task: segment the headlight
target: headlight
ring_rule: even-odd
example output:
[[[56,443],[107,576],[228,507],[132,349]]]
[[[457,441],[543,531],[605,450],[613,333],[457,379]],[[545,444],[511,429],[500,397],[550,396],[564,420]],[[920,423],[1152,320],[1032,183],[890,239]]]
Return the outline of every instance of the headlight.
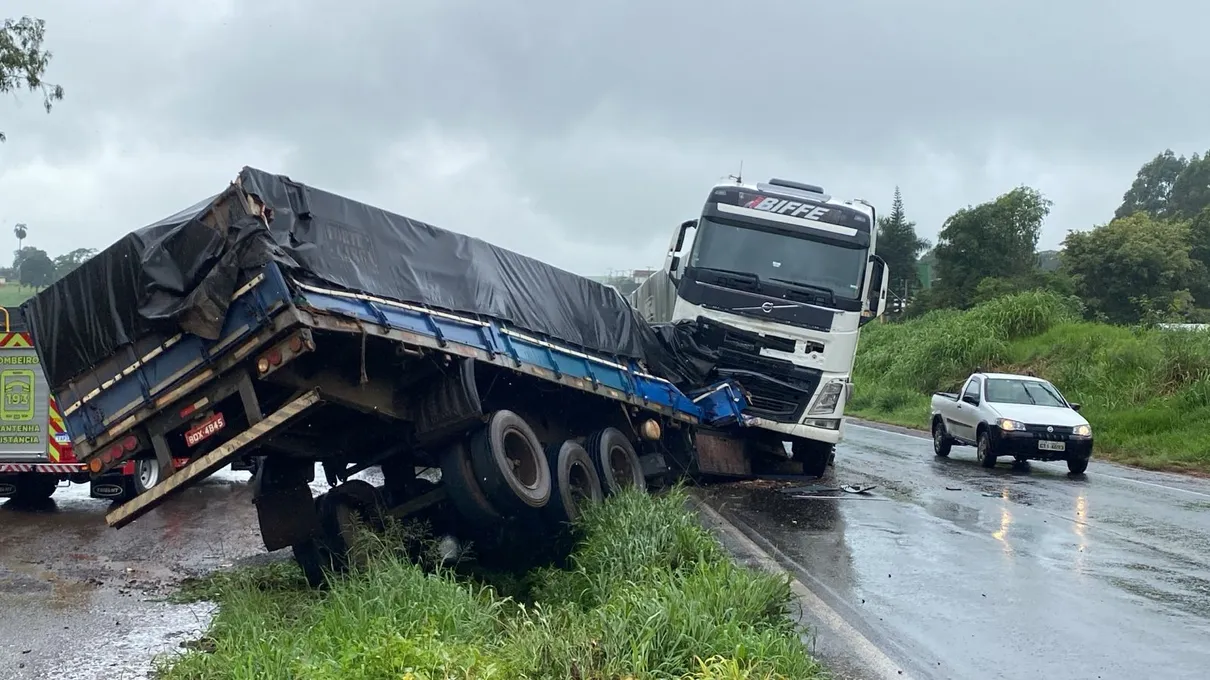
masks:
[[[809,410],[809,415],[819,415],[830,414],[834,412],[838,404],[841,393],[844,387],[844,382],[833,380],[826,384],[821,391],[819,396],[815,403]]]
[[[1092,436],[1090,425],[1085,424],[1079,425],[1072,429],[1075,436],[1088,437]]]
[[[1026,428],[1025,424],[1015,420],[1000,418],[997,422],[998,427],[1003,430],[1010,431],[1024,431]]]

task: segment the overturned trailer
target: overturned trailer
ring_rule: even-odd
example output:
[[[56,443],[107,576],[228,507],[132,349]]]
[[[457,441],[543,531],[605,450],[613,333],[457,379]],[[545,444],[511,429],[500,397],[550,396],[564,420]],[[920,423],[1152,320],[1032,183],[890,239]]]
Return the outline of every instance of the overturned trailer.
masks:
[[[237,457],[261,456],[253,496],[266,549],[291,548],[313,582],[322,579],[321,565],[340,565],[348,548],[351,516],[372,524],[425,511],[441,518],[450,532],[488,539],[505,527],[546,527],[574,517],[578,502],[633,485],[645,487],[682,472],[736,471],[736,462],[718,454],[704,464],[695,451],[699,427],[716,437],[745,424],[746,398],[733,382],[678,388],[681,361],[614,290],[518,254],[255,169],[245,167],[229,187],[211,199],[124,237],[23,306],[77,456],[97,476],[133,460],[156,460],[163,481],[107,513],[108,524],[121,528]],[[315,500],[309,487],[319,462],[332,488]],[[351,476],[377,465],[384,483],[378,488]],[[417,474],[427,468],[441,471],[437,484]],[[192,461],[176,471],[173,458]]]

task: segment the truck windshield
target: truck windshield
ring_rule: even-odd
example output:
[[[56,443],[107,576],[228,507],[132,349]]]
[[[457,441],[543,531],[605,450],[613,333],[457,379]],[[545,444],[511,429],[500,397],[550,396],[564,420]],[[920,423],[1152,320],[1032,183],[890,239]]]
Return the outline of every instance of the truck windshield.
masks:
[[[774,280],[829,290],[837,298],[859,299],[867,255],[865,249],[844,247],[806,238],[732,225],[703,217],[699,222],[689,266],[755,274],[762,281]]]
[[[1056,407],[1065,407],[1066,403],[1054,387],[1046,383],[1034,380],[1010,379],[987,379],[985,392],[987,402],[1033,405]]]

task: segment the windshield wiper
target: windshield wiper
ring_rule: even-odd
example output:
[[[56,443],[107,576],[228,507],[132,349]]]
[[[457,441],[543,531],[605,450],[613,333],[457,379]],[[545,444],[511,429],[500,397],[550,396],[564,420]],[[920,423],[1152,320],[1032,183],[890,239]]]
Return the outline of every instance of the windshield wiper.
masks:
[[[835,296],[833,291],[826,287],[798,282],[779,278],[770,278],[770,280],[785,284],[789,286],[807,290],[817,291],[826,295],[829,300],[834,300]]]
[[[755,273],[712,267],[699,267],[694,269],[720,275],[726,277],[730,277],[748,284],[752,285],[758,293],[761,287],[760,277]]]

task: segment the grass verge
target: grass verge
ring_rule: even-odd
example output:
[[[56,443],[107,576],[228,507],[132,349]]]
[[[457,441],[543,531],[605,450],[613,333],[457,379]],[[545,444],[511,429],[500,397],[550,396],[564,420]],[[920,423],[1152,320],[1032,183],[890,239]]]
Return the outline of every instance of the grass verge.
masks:
[[[854,370],[856,389],[850,411],[853,416],[909,427],[928,428],[932,391],[955,391],[975,368],[1013,372],[1030,371],[1053,382],[1069,400],[1080,403],[1096,439],[1094,456],[1151,469],[1210,474],[1210,332],[1121,327],[1080,321],[1079,301],[1039,291],[999,298],[966,311],[940,310],[904,323],[874,323],[863,329]]]
[[[577,541],[566,568],[542,567],[513,582],[514,596],[505,596],[494,586],[445,570],[426,572],[401,555],[386,549],[375,550],[369,566],[338,579],[325,594],[308,590],[293,562],[221,573],[186,586],[181,597],[216,601],[220,606],[206,638],[191,651],[161,662],[163,680],[263,678],[352,679],[388,678],[433,679],[594,678],[806,679],[820,676],[820,669],[806,652],[788,612],[792,597],[787,578],[737,566],[685,505],[686,495],[678,489],[658,498],[631,491],[589,509],[576,527]]]

